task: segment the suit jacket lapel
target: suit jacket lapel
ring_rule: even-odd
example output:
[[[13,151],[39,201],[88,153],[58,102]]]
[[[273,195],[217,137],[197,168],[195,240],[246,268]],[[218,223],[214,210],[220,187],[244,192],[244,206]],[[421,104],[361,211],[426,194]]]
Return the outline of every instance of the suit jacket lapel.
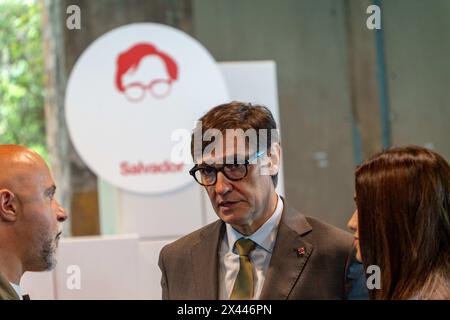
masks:
[[[0,274],[0,300],[20,300],[20,299],[16,292],[11,286],[7,280]]]
[[[212,228],[204,230],[200,236],[200,240],[194,245],[191,251],[191,259],[193,267],[195,287],[197,291],[198,299],[211,300],[218,299],[218,279],[220,243],[221,240],[225,231],[224,224],[222,221],[217,221],[212,227]]]
[[[301,274],[307,261],[313,250],[313,245],[303,239],[302,236],[313,229],[306,220],[306,218],[294,209],[287,206],[285,201],[285,206],[282,218],[280,222],[276,241],[260,298],[263,300],[272,300],[287,299],[294,286]]]

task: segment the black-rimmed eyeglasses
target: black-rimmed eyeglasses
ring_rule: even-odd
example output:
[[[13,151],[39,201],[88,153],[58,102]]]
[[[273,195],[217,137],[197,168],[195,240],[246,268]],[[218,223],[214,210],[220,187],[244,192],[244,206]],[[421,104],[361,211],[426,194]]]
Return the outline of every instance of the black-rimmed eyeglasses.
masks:
[[[245,160],[243,164],[225,164],[220,167],[209,166],[205,164],[195,165],[189,172],[200,185],[205,186],[211,186],[217,183],[217,176],[218,172],[222,172],[226,178],[232,181],[237,181],[241,180],[247,176],[248,172],[248,165],[258,158],[262,156],[265,152],[262,151],[257,153],[247,160]]]

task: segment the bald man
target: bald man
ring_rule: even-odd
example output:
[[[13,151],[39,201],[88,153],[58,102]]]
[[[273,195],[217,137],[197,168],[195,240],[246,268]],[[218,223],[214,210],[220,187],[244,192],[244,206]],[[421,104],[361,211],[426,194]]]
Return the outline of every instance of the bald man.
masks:
[[[0,299],[13,300],[22,299],[21,291],[19,286],[22,275],[27,271],[44,271],[51,270],[56,265],[55,254],[61,232],[61,225],[67,218],[66,212],[58,203],[55,198],[56,186],[49,170],[43,159],[36,153],[24,147],[16,145],[0,145]]]

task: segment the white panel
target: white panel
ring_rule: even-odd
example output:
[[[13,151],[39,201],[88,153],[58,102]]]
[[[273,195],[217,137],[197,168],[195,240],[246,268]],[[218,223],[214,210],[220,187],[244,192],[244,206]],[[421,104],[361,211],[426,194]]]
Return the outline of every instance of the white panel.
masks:
[[[137,233],[141,237],[176,237],[184,235],[201,227],[204,222],[202,218],[201,196],[200,189],[196,186],[194,180],[188,187],[176,192],[155,196],[136,194],[121,190],[119,193],[119,206],[121,214],[121,233]]]
[[[139,241],[139,263],[138,268],[139,282],[139,299],[152,300],[160,300],[162,297],[162,290],[160,284],[161,276],[161,272],[158,266],[159,253],[163,246],[174,241],[176,239],[169,239],[171,240],[157,241]]]
[[[222,72],[228,87],[230,98],[234,100],[264,105],[270,109],[273,114],[276,121],[279,125],[278,99],[276,69],[276,65],[274,61],[244,61],[240,62],[223,62],[219,63]]]
[[[49,272],[26,272],[21,279],[20,286],[23,294],[28,294],[32,300],[51,300],[55,299],[54,284],[54,275],[53,270]]]
[[[56,299],[138,299],[138,278],[137,274],[138,266],[138,241],[136,235],[119,235],[121,236],[85,237],[69,238],[61,240],[58,254],[58,264],[55,270],[56,276]],[[81,287],[79,290],[75,289],[69,289],[67,285],[67,281],[71,275],[67,273],[67,268],[72,265],[78,266],[81,271]]]

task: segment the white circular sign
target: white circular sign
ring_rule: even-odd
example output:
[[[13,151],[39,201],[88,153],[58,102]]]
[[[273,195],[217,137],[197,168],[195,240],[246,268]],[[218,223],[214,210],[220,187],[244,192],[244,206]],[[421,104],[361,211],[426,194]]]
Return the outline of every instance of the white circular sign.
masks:
[[[69,132],[75,148],[89,167],[102,178],[118,187],[131,191],[142,193],[162,193],[178,189],[193,181],[188,172],[188,164],[171,162],[171,151],[176,143],[171,140],[172,133],[178,129],[191,130],[199,117],[212,107],[229,100],[227,88],[219,67],[207,50],[197,41],[188,35],[172,27],[151,23],[141,23],[120,27],[105,34],[92,43],[83,53],[74,66],[68,81],[65,104],[66,119]]]

